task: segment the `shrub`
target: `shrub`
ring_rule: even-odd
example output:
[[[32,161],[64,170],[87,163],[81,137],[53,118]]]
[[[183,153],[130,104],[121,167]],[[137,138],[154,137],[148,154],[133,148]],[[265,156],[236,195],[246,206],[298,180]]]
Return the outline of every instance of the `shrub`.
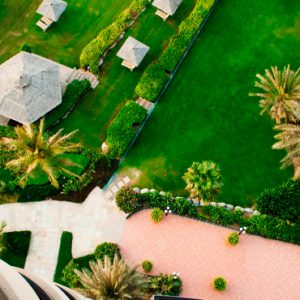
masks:
[[[226,280],[222,277],[218,277],[214,280],[213,284],[215,289],[219,291],[224,291],[226,289],[227,285],[227,284]]]
[[[116,255],[121,258],[120,251],[120,250],[117,244],[113,243],[105,242],[99,245],[98,245],[94,253],[94,255],[95,259],[99,259],[103,261],[104,260],[104,256],[108,256],[110,259],[112,263],[115,256]]]
[[[271,215],[287,220],[294,222],[300,223],[300,181],[290,180],[275,188],[267,189],[261,194],[257,200],[256,205],[258,210],[263,214],[267,214]]]
[[[151,217],[153,221],[157,223],[161,221],[163,219],[164,215],[164,211],[163,211],[159,208],[153,208],[151,212]]]
[[[140,124],[145,118],[147,114],[147,110],[136,103],[134,101],[130,100],[122,107],[117,116],[113,121],[109,127],[107,131],[107,137],[106,141],[108,145],[109,149],[109,154],[113,157],[120,157],[125,151],[128,147],[133,138],[136,133],[134,126]]]
[[[239,243],[239,234],[236,232],[234,232],[228,235],[228,241],[231,245],[235,245]]]
[[[146,260],[142,262],[142,268],[145,273],[150,273],[152,271],[153,267],[153,265],[151,261],[147,260]]]
[[[77,269],[79,269],[79,265],[72,260],[71,260],[63,270],[61,280],[63,284],[71,288],[78,288],[80,285],[79,277],[77,275],[74,271]]]
[[[8,126],[6,126],[0,125],[0,137],[2,137],[15,138],[16,136],[15,130],[14,127]]]
[[[153,63],[155,64],[150,64],[145,70],[138,84],[135,89],[135,91],[138,96],[148,100],[149,101],[155,101],[157,98],[160,92],[164,86],[168,78],[167,74],[166,74],[162,65],[158,63]]]
[[[23,51],[30,53],[32,53],[31,47],[27,44],[25,43],[21,46],[20,50]]]
[[[62,103],[58,106],[45,115],[45,129],[47,129],[54,125],[60,120],[64,118],[73,108],[81,97],[90,89],[91,85],[89,81],[87,80],[80,81],[78,80],[74,80],[68,85],[66,90],[63,96]]]
[[[52,194],[57,192],[57,189],[51,184],[46,184],[42,185],[34,185],[28,186],[24,189],[22,189],[18,187],[16,190],[20,195],[18,199],[18,202],[27,202],[40,201],[45,200],[46,197]]]
[[[4,260],[7,263],[13,266],[21,268],[24,268],[29,248],[31,236],[31,232],[29,231],[20,231],[18,232],[7,232],[3,234],[3,240],[5,248],[3,252],[0,255],[0,259]]]
[[[58,256],[57,263],[54,276],[54,280],[55,282],[63,284],[62,279],[62,273],[64,269],[72,259],[72,252],[71,254],[73,236],[71,232],[64,231],[62,234],[60,242],[60,246]]]
[[[156,294],[173,296],[177,296],[181,293],[182,287],[182,282],[180,278],[178,277],[175,278],[173,275],[165,275],[161,274],[158,276],[152,277],[151,280],[150,285],[148,290],[149,294]]]
[[[137,195],[133,190],[131,187],[125,186],[119,190],[116,196],[116,203],[119,209],[125,212],[126,213],[131,213],[136,211],[142,208],[142,206]]]
[[[98,73],[99,59],[104,53],[117,39],[136,17],[146,6],[149,3],[148,0],[133,0],[127,9],[122,12],[113,23],[104,29],[100,31],[97,37],[91,41],[88,45],[84,47],[81,53],[80,58],[80,64],[82,68],[89,66],[91,71],[94,73]]]

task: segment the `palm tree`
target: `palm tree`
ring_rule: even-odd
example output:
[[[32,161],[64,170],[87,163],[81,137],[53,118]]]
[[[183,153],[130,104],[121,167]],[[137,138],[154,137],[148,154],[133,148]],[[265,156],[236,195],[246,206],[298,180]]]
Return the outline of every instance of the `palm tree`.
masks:
[[[289,64],[287,67],[284,67],[283,71],[279,71],[277,67],[271,67],[271,70],[265,70],[265,75],[257,74],[256,77],[260,80],[255,82],[255,86],[263,90],[258,93],[250,93],[250,96],[257,96],[261,98],[260,102],[260,106],[262,109],[261,114],[268,111],[272,118],[275,119],[277,124],[281,124],[281,119],[284,119],[286,123],[290,122],[295,123],[299,120],[300,116],[300,67],[296,71],[292,71]]]
[[[111,300],[116,299],[120,300],[133,299],[140,300],[145,299],[149,299],[147,294],[144,291],[148,284],[148,281],[145,276],[137,272],[135,266],[134,268],[130,267],[120,258],[116,255],[112,263],[108,256],[105,256],[103,261],[99,260],[90,262],[90,266],[91,272],[85,269],[82,271],[75,270],[75,272],[78,276],[83,288],[77,290],[85,296],[97,300]]]
[[[275,129],[280,131],[282,131],[274,136],[278,141],[273,145],[273,149],[283,150],[282,149],[287,150],[287,154],[281,161],[283,169],[293,164],[295,172],[294,175],[294,179],[300,179],[300,125],[290,124],[279,125],[275,126]]]
[[[15,127],[16,138],[2,138],[1,140],[7,149],[16,151],[16,157],[9,161],[6,165],[7,168],[11,170],[20,177],[19,182],[20,187],[25,187],[29,176],[31,174],[38,168],[39,168],[46,173],[52,185],[58,188],[59,186],[57,179],[63,172],[72,176],[78,176],[66,168],[68,166],[77,165],[70,160],[62,156],[62,154],[69,153],[74,151],[81,147],[81,144],[77,143],[72,143],[68,140],[73,137],[76,131],[74,131],[66,135],[61,135],[62,129],[53,135],[50,136],[44,132],[44,119],[41,119],[38,127],[34,125],[26,125]]]
[[[207,201],[213,200],[220,191],[223,184],[222,181],[221,172],[219,167],[216,163],[209,161],[203,161],[202,163],[198,162],[193,162],[192,166],[186,172],[183,177],[186,183],[186,190],[190,191],[192,197],[194,197],[200,200]]]

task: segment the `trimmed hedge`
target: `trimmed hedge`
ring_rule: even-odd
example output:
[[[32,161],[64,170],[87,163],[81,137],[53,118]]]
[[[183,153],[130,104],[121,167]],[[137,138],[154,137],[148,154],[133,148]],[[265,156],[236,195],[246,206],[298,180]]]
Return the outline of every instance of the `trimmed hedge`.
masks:
[[[267,189],[261,194],[257,200],[256,204],[257,208],[261,213],[270,215],[278,217],[285,220],[289,220],[293,222],[300,223],[300,181],[289,180],[278,187]]]
[[[29,248],[31,236],[31,232],[29,231],[20,231],[16,232],[8,232],[3,234],[3,242],[4,240],[5,249],[0,255],[0,259],[1,259],[10,265],[21,268],[24,268]]]
[[[140,203],[138,195],[134,192],[132,188],[125,186],[119,190],[116,196],[116,203],[119,209],[125,212],[126,213],[131,213],[137,211],[142,208],[142,204]]]
[[[134,101],[130,100],[122,107],[117,116],[113,121],[109,127],[107,131],[107,137],[106,141],[108,145],[109,150],[109,154],[113,157],[121,157],[122,155],[128,147],[135,135],[137,130],[136,131],[135,125],[139,125],[145,118],[147,114],[147,110],[136,103]]]
[[[63,284],[61,277],[62,273],[64,269],[72,259],[72,251],[71,253],[73,236],[71,232],[64,231],[62,234],[60,242],[60,246],[59,251],[57,263],[54,276],[54,281],[58,283]]]
[[[122,12],[113,23],[104,29],[100,31],[97,37],[91,41],[88,45],[84,47],[81,53],[80,58],[80,66],[83,68],[90,67],[91,72],[96,73],[98,72],[99,63],[99,59],[110,46],[114,44],[118,37],[127,29],[137,16],[141,12],[144,10],[149,2],[148,0],[133,0],[127,9]]]
[[[60,120],[62,119],[70,112],[77,102],[81,97],[83,95],[90,89],[91,85],[89,81],[85,79],[85,80],[81,81],[77,80],[72,81],[67,87],[67,88],[63,96],[62,103],[54,109],[47,113],[45,117],[45,129],[47,129],[52,126]]]

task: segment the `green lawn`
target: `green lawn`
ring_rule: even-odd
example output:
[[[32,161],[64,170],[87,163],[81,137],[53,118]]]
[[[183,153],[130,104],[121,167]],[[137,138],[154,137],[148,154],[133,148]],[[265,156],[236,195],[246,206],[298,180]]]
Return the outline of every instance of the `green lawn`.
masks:
[[[184,183],[181,178],[186,169],[193,161],[212,160],[220,164],[224,181],[224,186],[218,200],[245,206],[253,204],[257,195],[265,188],[276,185],[292,175],[292,170],[283,171],[279,170],[279,161],[285,153],[272,150],[270,146],[274,143],[272,125],[268,116],[259,116],[258,99],[248,96],[249,92],[254,90],[253,86],[256,74],[273,65],[283,66],[290,63],[294,69],[299,66],[300,20],[300,2],[296,0],[287,1],[283,0],[263,1],[239,0],[223,1],[219,4],[163,97],[124,162],[120,171],[135,175],[140,174],[136,184],[142,187],[153,187],[178,194],[184,194]]]
[[[80,101],[76,107],[65,120],[58,125],[55,129],[64,128],[67,132],[76,129],[80,129],[77,136],[83,143],[93,147],[100,147],[106,136],[106,131],[111,121],[117,112],[126,99],[131,99],[134,95],[134,90],[146,66],[158,57],[167,44],[170,37],[176,30],[179,23],[187,16],[194,6],[195,0],[185,0],[183,4],[178,10],[176,16],[165,22],[155,15],[155,9],[151,6],[139,16],[136,22],[126,33],[125,37],[107,56],[101,69],[99,78],[100,82],[97,88]],[[135,71],[131,71],[121,66],[122,60],[115,56],[117,52],[129,35],[130,35],[149,46],[150,50],[140,66]]]

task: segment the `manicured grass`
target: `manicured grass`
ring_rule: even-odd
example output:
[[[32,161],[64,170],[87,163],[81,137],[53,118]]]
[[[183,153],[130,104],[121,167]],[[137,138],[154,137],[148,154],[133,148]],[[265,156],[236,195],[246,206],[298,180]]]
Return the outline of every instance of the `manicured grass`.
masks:
[[[113,0],[113,6],[111,1],[88,0],[66,0],[68,7],[57,23],[50,27],[48,31],[45,33],[35,25],[37,21],[41,16],[35,13],[41,2],[40,0],[24,0],[20,1],[12,0],[2,0],[0,4],[0,63],[17,53],[24,42],[31,46],[33,52],[67,65],[71,67],[79,65],[79,56],[82,49],[90,40],[96,36],[99,31],[111,23],[118,14],[128,6],[131,0]]]
[[[100,147],[106,136],[106,131],[110,123],[126,99],[131,99],[134,95],[134,90],[146,66],[159,56],[164,47],[166,46],[170,37],[176,30],[179,23],[187,16],[194,6],[195,0],[185,0],[183,4],[174,17],[165,22],[155,15],[155,9],[151,6],[144,12],[140,15],[136,22],[126,33],[124,39],[108,54],[100,71],[100,83],[96,89],[88,94],[83,101],[79,102],[75,110],[71,112],[67,119],[60,123],[56,129],[64,127],[67,132],[79,128],[77,136],[83,143],[93,147]],[[130,35],[149,46],[150,50],[140,66],[132,72],[121,66],[121,59],[115,56],[117,52],[123,44],[126,38]]]
[[[248,93],[254,90],[255,74],[273,65],[278,65],[280,69],[289,62],[294,69],[299,66],[300,54],[297,50],[300,42],[299,19],[300,2],[295,0],[290,1],[278,0],[244,1],[233,0],[221,2],[209,20],[199,38],[187,57],[144,129],[127,156],[120,172],[140,174],[136,184],[142,187],[153,187],[178,194],[184,194],[184,183],[181,177],[193,161],[212,160],[220,164],[225,184],[218,199],[225,202],[247,206],[253,204],[257,195],[265,188],[273,186],[292,175],[292,170],[283,171],[279,169],[279,162],[285,153],[272,150],[270,146],[274,143],[272,126],[274,125],[268,116],[259,116],[258,99],[249,97]]]

